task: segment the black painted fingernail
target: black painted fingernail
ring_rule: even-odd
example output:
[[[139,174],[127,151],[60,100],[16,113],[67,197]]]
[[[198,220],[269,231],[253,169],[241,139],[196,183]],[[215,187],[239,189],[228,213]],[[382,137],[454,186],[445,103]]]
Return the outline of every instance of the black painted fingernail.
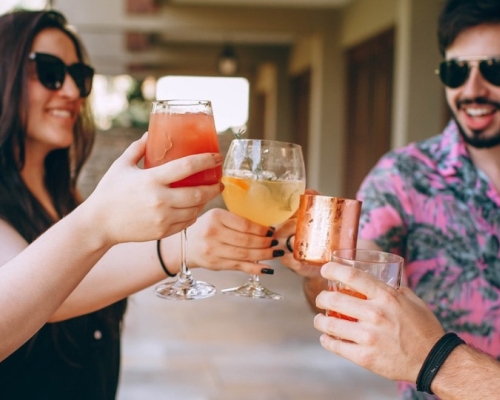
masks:
[[[273,252],[273,257],[280,257],[284,255],[285,254],[284,250],[276,250],[274,251]]]
[[[273,239],[271,243],[271,246],[269,247],[273,247],[279,244],[279,241],[275,239]]]
[[[261,268],[261,273],[270,275],[274,274],[274,269],[267,268],[263,268],[262,270]]]
[[[269,229],[266,234],[266,237],[270,237],[273,236],[275,230],[276,229],[272,227],[270,228]]]

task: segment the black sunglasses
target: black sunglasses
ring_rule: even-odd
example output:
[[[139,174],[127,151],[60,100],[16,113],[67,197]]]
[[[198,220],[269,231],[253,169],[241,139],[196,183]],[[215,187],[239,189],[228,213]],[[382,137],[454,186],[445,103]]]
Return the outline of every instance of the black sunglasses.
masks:
[[[471,57],[466,59],[453,59],[442,61],[439,66],[439,70],[435,72],[439,74],[441,80],[444,85],[450,88],[457,88],[464,84],[467,80],[471,69],[470,62],[477,62],[479,70],[485,80],[496,86],[500,86],[500,57]]]
[[[63,85],[67,72],[71,76],[79,90],[81,98],[86,98],[91,92],[94,69],[88,65],[81,63],[75,63],[71,65],[67,65],[59,58],[53,55],[45,53],[34,52],[29,54],[29,59],[35,62],[38,79],[43,86],[50,90],[59,90]]]

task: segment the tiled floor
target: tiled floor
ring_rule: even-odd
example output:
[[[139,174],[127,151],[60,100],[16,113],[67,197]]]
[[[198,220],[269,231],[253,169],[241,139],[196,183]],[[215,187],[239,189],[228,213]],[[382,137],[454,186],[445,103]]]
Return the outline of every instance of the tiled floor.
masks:
[[[368,372],[324,350],[318,342],[319,333],[312,326],[313,313],[308,309],[302,293],[300,278],[280,265],[275,265],[275,275],[262,277],[262,281],[269,287],[285,295],[285,299],[280,301],[255,300],[233,297],[219,293],[213,298],[197,301],[173,302],[157,298],[150,288],[131,297],[124,330],[122,376],[118,400],[164,399],[169,400],[332,400],[396,400],[395,384]],[[219,289],[238,285],[247,278],[242,272],[213,272],[196,269],[192,272],[195,278],[214,283]]]

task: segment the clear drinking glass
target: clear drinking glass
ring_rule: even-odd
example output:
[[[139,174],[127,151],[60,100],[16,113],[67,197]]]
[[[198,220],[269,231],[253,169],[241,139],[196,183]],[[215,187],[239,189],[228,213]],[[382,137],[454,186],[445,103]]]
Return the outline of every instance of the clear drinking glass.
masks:
[[[331,252],[331,261],[335,262],[355,268],[367,273],[388,285],[396,289],[400,287],[403,273],[404,260],[401,256],[394,254],[376,250],[360,249],[342,249]],[[365,295],[356,291],[340,282],[334,281],[329,281],[328,286],[330,291],[339,291],[361,299],[366,299]],[[353,318],[333,311],[328,311],[326,315],[353,321],[357,320]]]
[[[218,140],[210,101],[200,100],[165,100],[153,102],[150,117],[144,167],[148,168],[157,166],[166,162],[190,155],[211,152],[220,152]],[[187,233],[185,228],[181,234],[181,270],[177,280],[164,283],[156,287],[155,292],[159,297],[172,300],[181,300],[202,299],[214,295],[217,291],[212,284],[194,280],[188,268],[187,257]],[[221,166],[196,173],[169,186],[174,187],[183,187],[215,184],[220,181],[222,173]]]
[[[222,196],[229,211],[265,226],[274,226],[290,218],[298,209],[300,195],[305,191],[305,170],[301,146],[296,144],[276,141],[251,139],[235,139],[231,143],[224,162],[222,182],[225,186]],[[251,275],[247,283],[240,287],[222,290],[222,293],[246,297],[279,300],[283,296],[266,288],[260,283],[258,275]]]

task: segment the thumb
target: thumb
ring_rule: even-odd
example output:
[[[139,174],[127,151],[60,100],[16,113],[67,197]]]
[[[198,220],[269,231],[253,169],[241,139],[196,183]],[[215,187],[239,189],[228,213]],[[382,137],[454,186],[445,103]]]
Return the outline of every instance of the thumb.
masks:
[[[124,152],[120,158],[125,162],[137,165],[143,157],[145,153],[146,147],[146,143],[148,132],[145,132],[141,138],[131,143],[128,147]]]

